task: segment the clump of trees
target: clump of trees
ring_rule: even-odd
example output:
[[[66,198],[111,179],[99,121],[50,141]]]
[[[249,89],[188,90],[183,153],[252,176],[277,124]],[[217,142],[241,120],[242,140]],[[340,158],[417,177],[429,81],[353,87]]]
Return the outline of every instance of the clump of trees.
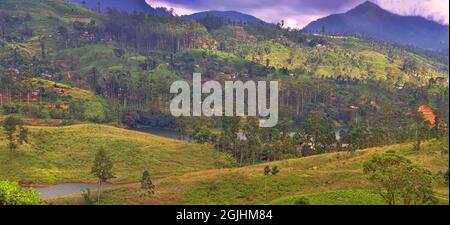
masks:
[[[209,39],[208,31],[203,26],[196,22],[187,21],[179,17],[175,17],[171,16],[140,13],[132,13],[122,12],[113,9],[109,11],[105,18],[105,21],[100,31],[103,34],[117,41],[120,45],[129,47],[144,53],[148,53],[153,50],[163,50],[173,52],[188,48],[200,48],[208,44],[212,45],[213,41]]]
[[[287,120],[280,121],[276,127],[270,128],[259,128],[259,117],[246,117],[244,120],[238,117],[225,117],[221,118],[221,132],[215,140],[214,143],[217,149],[231,153],[240,164],[247,163],[257,163],[263,161],[270,161],[299,156],[304,156],[322,153],[332,150],[336,143],[335,126],[333,121],[322,113],[318,112],[311,112],[307,117],[297,132],[291,131],[291,121]]]
[[[421,167],[414,164],[409,160],[394,151],[389,151],[383,154],[376,154],[369,160],[364,163],[364,173],[368,176],[369,180],[373,181],[376,186],[376,190],[382,197],[388,205],[403,204],[407,205],[416,204],[432,204],[436,202],[435,198],[433,196],[433,191],[432,186],[434,179],[432,172],[427,169]]]
[[[270,166],[265,166],[264,169],[264,190],[265,200],[267,203],[267,180],[269,175],[273,175],[273,176],[277,175],[280,171],[279,172],[278,166],[275,166],[271,168]]]
[[[335,127],[333,121],[322,113],[318,112],[311,112],[306,118],[304,122],[302,127],[302,131],[305,135],[306,139],[312,141],[312,148],[319,153],[322,153],[329,149],[332,144],[336,142]]]

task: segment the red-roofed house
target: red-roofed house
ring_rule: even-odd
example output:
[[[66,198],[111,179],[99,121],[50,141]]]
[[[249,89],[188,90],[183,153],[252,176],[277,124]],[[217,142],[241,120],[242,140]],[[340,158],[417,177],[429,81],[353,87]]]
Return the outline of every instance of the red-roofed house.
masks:
[[[431,127],[435,127],[434,126],[436,122],[436,117],[432,109],[427,105],[422,105],[418,108],[418,112],[422,113],[424,119],[429,122]]]

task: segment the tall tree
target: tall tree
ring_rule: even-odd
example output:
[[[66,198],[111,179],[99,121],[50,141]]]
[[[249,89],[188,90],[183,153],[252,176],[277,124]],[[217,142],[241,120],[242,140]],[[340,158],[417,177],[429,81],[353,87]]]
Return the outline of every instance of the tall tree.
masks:
[[[91,173],[97,177],[98,179],[98,185],[97,202],[100,203],[100,202],[102,187],[103,182],[105,182],[109,179],[114,178],[113,171],[112,172],[113,167],[113,163],[111,159],[103,148],[102,148],[97,151],[92,169],[91,168]]]
[[[331,145],[336,142],[335,128],[333,121],[320,112],[312,112],[308,114],[308,115],[302,126],[302,131],[306,134],[308,138],[313,144],[314,150],[320,153],[324,151]]]
[[[265,195],[265,200],[267,203],[267,179],[269,175],[273,175],[274,176],[278,174],[280,172],[278,166],[275,166],[271,168],[270,166],[265,166],[263,173],[265,178],[264,177],[265,181],[264,189]]]
[[[396,151],[389,151],[383,154],[377,154],[363,164],[364,172],[371,181],[375,182],[378,192],[386,202],[389,205],[394,205],[398,203],[398,200],[403,200],[403,204],[428,204],[434,202],[432,186],[433,178],[432,174],[429,170],[420,167],[411,163],[411,161],[395,152]]]
[[[6,133],[8,142],[9,154],[9,159],[11,160],[13,155],[14,149],[15,151],[18,147],[18,146],[26,142],[27,142],[28,135],[28,131],[27,129],[23,127],[23,123],[21,119],[11,116],[5,119],[3,123],[3,127]],[[19,130],[19,133],[17,133],[17,130]]]

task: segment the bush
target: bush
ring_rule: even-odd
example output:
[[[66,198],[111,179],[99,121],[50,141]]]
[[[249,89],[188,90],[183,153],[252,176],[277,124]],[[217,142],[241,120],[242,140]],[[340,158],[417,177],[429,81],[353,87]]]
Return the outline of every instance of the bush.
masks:
[[[305,197],[302,197],[300,198],[295,201],[295,205],[310,205],[310,203],[309,199]]]
[[[91,194],[91,190],[88,188],[82,191],[82,196],[85,204],[88,205],[92,205],[96,202],[95,201],[92,197]]]
[[[447,170],[444,174],[444,184],[449,185],[449,170]]]
[[[170,114],[159,111],[161,110],[155,109],[149,109],[151,110],[137,113],[139,114],[139,118],[136,123],[138,123],[145,126],[149,126],[157,128],[163,128],[172,129],[176,127],[176,118],[174,117]]]
[[[35,190],[21,188],[18,184],[18,183],[6,181],[0,181],[0,205],[40,205],[41,201],[38,194]]]
[[[208,127],[204,126],[196,126],[194,129],[192,136],[193,139],[196,140],[197,143],[202,144],[207,142],[211,140],[212,133],[210,129]]]
[[[53,119],[71,119],[70,113],[66,110],[58,109],[52,109],[50,112],[50,117]]]
[[[135,112],[129,112],[131,113],[127,113],[122,116],[122,123],[126,124],[129,128],[134,128],[138,125],[137,122],[139,115]]]
[[[75,122],[71,119],[63,119],[61,123],[62,127],[63,126],[73,125]]]
[[[8,103],[3,105],[3,110],[4,114],[9,115],[7,114],[12,114],[19,113],[20,111],[21,106],[19,104],[13,103]]]
[[[28,116],[34,118],[39,118],[41,119],[46,117],[46,115],[41,107],[32,105],[26,105],[21,108],[21,111]]]
[[[110,120],[109,115],[109,111],[108,111],[106,103],[102,100],[99,99],[98,101],[88,101],[88,102],[84,104],[83,109],[84,107],[83,118],[86,120],[96,123],[102,123],[106,122]]]

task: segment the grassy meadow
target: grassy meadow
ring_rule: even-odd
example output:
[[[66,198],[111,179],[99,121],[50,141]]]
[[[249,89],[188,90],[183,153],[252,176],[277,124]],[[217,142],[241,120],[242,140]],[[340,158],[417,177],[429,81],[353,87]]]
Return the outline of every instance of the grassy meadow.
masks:
[[[41,184],[52,184],[64,182],[96,182],[95,177],[90,172],[96,151],[103,147],[110,155],[114,163],[114,172],[115,178],[110,181],[114,183],[136,182],[145,170],[150,170],[153,177],[166,177],[201,170],[210,169],[230,165],[231,160],[224,154],[218,153],[209,145],[198,145],[143,133],[104,125],[83,124],[63,127],[28,127],[30,134],[29,144],[22,146],[14,153],[12,162],[8,160],[9,154],[6,144],[5,137],[2,132],[0,143],[0,180],[6,179]]]
[[[412,150],[412,144],[402,144],[361,150],[354,153],[339,152],[308,157],[239,168],[219,169],[194,172],[178,176],[174,176],[156,180],[156,193],[152,196],[143,196],[138,184],[133,184],[104,192],[104,204],[255,204],[293,204],[301,197],[307,197],[311,204],[376,204],[383,204],[381,197],[373,191],[373,187],[362,172],[362,164],[374,154],[394,150],[407,157],[415,163],[428,168],[439,177],[439,173],[445,171],[448,167],[448,154],[445,150],[445,145],[438,141],[425,142],[421,151],[417,152]],[[435,186],[435,196],[439,199],[441,204],[448,204],[448,188],[436,181]],[[82,203],[80,195],[50,200],[54,204],[71,204]],[[280,173],[274,176],[263,177],[263,168],[267,165],[280,167]],[[264,191],[266,181],[267,183],[267,199]]]

